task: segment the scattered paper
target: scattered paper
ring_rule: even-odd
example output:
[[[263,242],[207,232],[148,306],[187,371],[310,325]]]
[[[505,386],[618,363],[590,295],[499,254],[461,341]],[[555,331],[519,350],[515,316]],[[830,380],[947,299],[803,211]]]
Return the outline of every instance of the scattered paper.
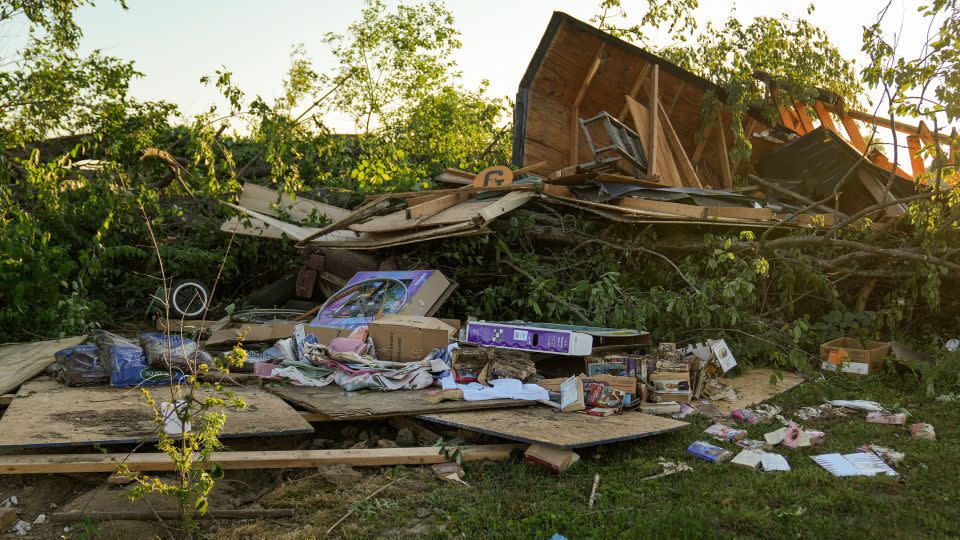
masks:
[[[761,457],[760,468],[766,472],[786,472],[791,470],[789,465],[785,457],[781,455],[767,452],[764,452]]]
[[[759,467],[764,453],[763,451],[746,449],[742,451],[730,461],[732,463],[749,467],[755,469]]]
[[[842,455],[838,453],[826,454],[811,457],[815,462],[835,476],[873,476],[879,474],[884,474],[890,476],[898,476],[898,473],[891,468],[881,459],[873,453],[858,452],[851,454]]]
[[[885,412],[885,409],[879,404],[875,402],[864,400],[830,400],[826,402],[836,407],[842,407],[867,412]]]

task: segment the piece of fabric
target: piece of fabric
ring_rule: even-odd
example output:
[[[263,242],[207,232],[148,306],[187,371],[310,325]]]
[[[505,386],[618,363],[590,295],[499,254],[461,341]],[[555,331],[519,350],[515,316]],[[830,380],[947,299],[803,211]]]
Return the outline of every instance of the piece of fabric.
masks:
[[[495,399],[509,399],[531,401],[549,401],[549,395],[547,390],[535,384],[525,384],[517,379],[499,379],[490,381],[490,387],[478,383],[458,384],[454,381],[452,373],[440,380],[443,389],[460,389],[463,393],[465,401],[477,401]]]

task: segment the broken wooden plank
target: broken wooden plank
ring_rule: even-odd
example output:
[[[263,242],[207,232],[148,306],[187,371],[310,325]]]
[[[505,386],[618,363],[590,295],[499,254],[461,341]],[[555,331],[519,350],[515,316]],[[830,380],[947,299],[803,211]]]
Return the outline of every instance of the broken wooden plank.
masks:
[[[347,392],[336,386],[314,387],[272,384],[265,387],[267,391],[304,409],[324,415],[333,421],[386,418],[398,416],[413,416],[430,413],[485,409],[495,409],[530,406],[531,402],[518,400],[456,401],[443,401],[439,403],[429,403],[423,398],[428,390],[401,390],[390,392]]]
[[[684,185],[689,187],[702,188],[704,187],[697,174],[679,139],[667,114],[664,110],[661,103],[658,109],[660,113],[660,121],[662,124],[662,128],[679,170]]]
[[[707,217],[706,208],[698,206],[671,202],[629,197],[623,197],[620,201],[620,205],[624,207],[658,213],[668,215],[681,216],[693,218],[704,219]]]
[[[822,126],[833,131],[838,132],[838,130],[829,112],[823,102],[817,99],[814,103],[814,107]]]
[[[316,231],[311,233],[300,241],[296,244],[301,247],[311,240],[322,236],[330,232],[344,228],[376,214],[390,206],[390,195],[381,195],[371,201],[362,205],[354,210],[347,216]]]
[[[722,183],[721,187],[724,189],[730,189],[733,185],[732,174],[729,159],[729,155],[721,111],[718,108],[717,115],[717,121],[721,151],[719,159],[721,165]]]
[[[648,135],[647,139],[650,146],[647,148],[648,176],[652,176],[660,174],[660,165],[658,162],[658,154],[657,150],[659,129],[659,64],[654,64],[651,72],[648,91],[648,96],[649,102],[647,114],[648,118],[648,122],[646,126],[637,126],[638,132],[642,128],[647,130]]]
[[[579,108],[585,96],[590,84],[597,73],[602,62],[605,43],[601,43],[593,62],[579,89],[571,108],[570,115],[570,154],[569,165],[576,165],[579,161],[579,137],[580,133],[579,124]]]
[[[452,427],[474,431],[507,439],[568,449],[602,445],[648,437],[673,431],[689,425],[678,420],[630,411],[607,417],[598,417],[580,413],[561,413],[544,406],[492,411],[477,411],[436,414],[420,416],[421,419]]]
[[[639,74],[632,86],[630,91],[627,95],[630,97],[635,99],[646,80],[653,65],[648,63],[643,65]],[[617,118],[622,121],[628,111],[628,104],[626,100],[618,113]]]
[[[867,146],[856,122],[852,117],[841,111],[838,111],[838,116],[847,134],[848,139],[853,146],[862,153],[867,153]]]
[[[648,109],[631,97],[627,96],[628,108],[634,120],[634,124],[648,161],[648,177],[653,178],[659,176],[662,183],[671,186],[684,187],[680,179],[678,171],[667,146],[666,138],[662,129],[658,129],[653,139],[663,144],[654,144],[651,140],[647,128],[650,122]],[[651,152],[659,156],[658,172],[654,175],[650,166]]]
[[[331,464],[341,464],[353,466],[369,466],[417,465],[441,463],[449,461],[436,447],[415,447],[411,448],[390,448],[322,450],[244,451],[215,452],[209,461],[225,469],[266,469],[311,468]],[[55,474],[78,473],[113,473],[122,462],[133,472],[155,472],[175,470],[175,466],[168,455],[161,453],[98,453],[92,454],[0,455],[0,474]],[[526,444],[500,444],[496,445],[479,445],[460,448],[462,461],[504,460],[509,458],[512,452],[525,450]],[[457,447],[448,447],[452,453]]]
[[[132,443],[157,440],[157,426],[152,412],[136,389],[104,387],[65,387],[52,380],[38,380],[25,383],[0,420],[0,448],[20,448]],[[314,432],[313,428],[291,407],[275,396],[255,388],[233,387],[229,389],[248,404],[247,409],[236,411],[227,408],[226,419],[221,438],[307,434]],[[170,400],[170,387],[155,387],[150,390],[158,400]]]
[[[922,147],[920,137],[917,135],[909,135],[907,138],[907,143],[913,175],[915,178],[925,174],[925,165],[922,157],[920,154]]]
[[[40,374],[55,361],[54,354],[62,349],[81,344],[85,339],[85,335],[67,338],[27,343],[0,345],[0,394],[10,392],[16,389],[21,385]]]
[[[798,118],[800,124],[807,133],[815,129],[806,104],[802,101],[794,100],[793,105],[796,111]]]

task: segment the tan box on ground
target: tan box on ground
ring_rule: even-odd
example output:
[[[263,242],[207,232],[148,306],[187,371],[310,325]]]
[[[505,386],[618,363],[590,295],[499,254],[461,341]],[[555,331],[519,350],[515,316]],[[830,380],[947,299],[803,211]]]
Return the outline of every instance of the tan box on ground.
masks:
[[[433,349],[446,347],[455,335],[460,321],[445,320],[429,317],[402,315],[387,315],[370,323],[369,330],[379,360],[402,362],[420,361]]]
[[[820,345],[821,370],[825,370],[864,375],[871,374],[884,369],[885,365],[884,359],[890,352],[890,342],[867,341],[863,344],[858,338],[842,337]]]
[[[650,375],[649,379],[657,395],[664,401],[690,402],[692,396],[689,371],[658,371]]]

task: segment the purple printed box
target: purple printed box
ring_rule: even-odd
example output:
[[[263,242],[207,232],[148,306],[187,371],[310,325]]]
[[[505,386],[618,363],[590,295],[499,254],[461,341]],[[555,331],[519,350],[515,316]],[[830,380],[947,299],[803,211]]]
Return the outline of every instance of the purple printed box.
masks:
[[[583,356],[589,355],[592,350],[592,336],[583,333],[564,330],[541,328],[534,326],[521,326],[490,322],[482,322],[470,321],[467,326],[467,335],[466,340],[471,343],[487,346],[564,355]]]
[[[382,314],[395,314],[429,316],[435,311],[435,306],[452,284],[441,272],[434,270],[419,270],[417,271],[375,271],[359,272],[352,277],[347,286],[359,283],[366,280],[381,278],[382,281],[369,283],[329,305],[314,318],[310,326],[325,326],[345,328],[355,328],[368,325],[382,310]],[[401,282],[406,288],[406,296],[403,289],[397,281]]]

